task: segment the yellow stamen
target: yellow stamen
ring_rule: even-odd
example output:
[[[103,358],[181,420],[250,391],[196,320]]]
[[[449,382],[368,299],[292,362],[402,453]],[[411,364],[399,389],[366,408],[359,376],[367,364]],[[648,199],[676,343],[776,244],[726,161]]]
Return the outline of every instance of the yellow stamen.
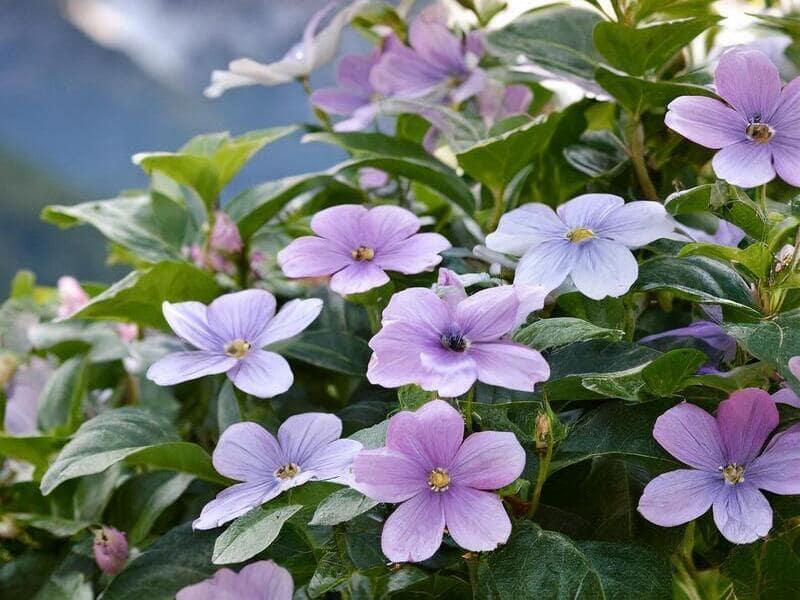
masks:
[[[567,234],[567,238],[574,243],[580,243],[595,237],[593,231],[586,228],[579,227],[574,229]]]
[[[235,358],[240,359],[247,355],[247,354],[251,348],[251,344],[247,341],[242,339],[238,339],[226,344],[224,349],[226,354]]]
[[[761,144],[768,142],[773,137],[775,132],[772,127],[765,123],[752,123],[747,126],[746,133],[754,142]]]
[[[446,469],[437,467],[431,471],[428,477],[428,483],[431,490],[435,492],[441,492],[446,491],[449,487],[450,481],[450,477]]]
[[[728,484],[733,485],[743,482],[745,480],[744,475],[744,466],[733,463],[721,468],[724,479]]]
[[[373,259],[375,255],[374,249],[364,246],[360,246],[351,252],[351,256],[358,261],[369,261]]]
[[[300,466],[294,463],[289,463],[278,468],[275,472],[275,476],[279,479],[285,480],[293,478],[299,474],[301,470]]]

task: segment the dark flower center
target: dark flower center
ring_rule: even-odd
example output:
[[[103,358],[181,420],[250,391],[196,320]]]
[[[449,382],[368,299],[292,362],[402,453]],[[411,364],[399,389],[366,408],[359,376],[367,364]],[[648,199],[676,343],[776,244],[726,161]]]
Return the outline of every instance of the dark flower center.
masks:
[[[226,354],[237,359],[240,359],[247,355],[252,346],[251,343],[243,339],[237,339],[225,345],[224,350]]]
[[[301,471],[300,466],[294,463],[289,463],[280,467],[276,470],[274,474],[276,478],[283,480],[291,479],[298,475]]]
[[[351,255],[355,260],[360,261],[369,261],[373,259],[375,255],[374,249],[364,246],[360,246],[352,251]]]
[[[456,352],[463,352],[468,349],[470,345],[469,341],[460,333],[454,332],[443,334],[440,339],[442,346],[447,349]]]
[[[732,463],[720,468],[724,479],[727,484],[734,485],[745,481],[744,474],[745,469],[743,465],[739,465],[736,463]]]
[[[577,243],[581,243],[595,237],[594,232],[588,228],[578,227],[567,233],[567,238],[570,242]]]
[[[770,125],[755,120],[747,126],[746,132],[747,136],[758,144],[763,144],[769,142],[776,132]]]
[[[437,467],[430,472],[427,480],[430,489],[434,492],[446,492],[449,487],[451,479],[447,470],[443,468]]]

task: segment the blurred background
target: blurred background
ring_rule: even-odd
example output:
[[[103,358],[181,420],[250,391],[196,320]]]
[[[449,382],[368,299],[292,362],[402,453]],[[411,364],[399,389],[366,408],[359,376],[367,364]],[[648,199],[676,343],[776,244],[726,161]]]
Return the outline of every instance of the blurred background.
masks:
[[[38,221],[42,206],[114,197],[122,190],[145,185],[147,180],[129,158],[139,151],[175,150],[195,134],[228,130],[235,134],[257,128],[307,121],[311,118],[309,103],[299,83],[270,88],[258,86],[231,91],[215,101],[201,95],[214,68],[225,68],[230,60],[244,55],[266,63],[278,58],[299,40],[310,15],[325,4],[321,0],[0,0],[0,287],[4,296],[17,269],[33,269],[41,283],[51,284],[63,273],[90,280],[110,281],[118,274],[105,264],[101,238],[87,226],[65,231]],[[332,147],[318,144],[300,145],[296,136],[277,142],[255,158],[229,188],[227,195],[262,181],[327,167],[341,158]],[[341,51],[355,50],[365,44],[353,31],[346,32]],[[334,69],[330,66],[311,76],[315,87],[332,82]]]

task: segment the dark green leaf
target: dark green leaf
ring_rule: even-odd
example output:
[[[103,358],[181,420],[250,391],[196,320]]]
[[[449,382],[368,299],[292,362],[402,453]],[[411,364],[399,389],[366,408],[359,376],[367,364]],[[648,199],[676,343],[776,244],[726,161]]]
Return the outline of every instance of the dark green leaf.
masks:
[[[340,331],[324,330],[315,330],[305,332],[285,344],[275,345],[281,353],[291,358],[319,367],[348,375],[361,376],[365,373],[370,354],[369,347],[363,339]]]
[[[581,319],[570,317],[558,317],[554,318],[542,319],[520,329],[514,336],[514,340],[541,351],[577,342],[595,339],[602,339],[616,341],[621,340],[625,333],[623,330],[602,328]]]
[[[318,506],[309,525],[336,525],[350,520],[376,506],[378,502],[370,499],[353,489],[349,488],[344,488],[335,492],[323,500]]]
[[[800,586],[800,556],[798,552],[796,531],[777,536],[751,544],[735,546],[722,566],[722,572],[732,581],[735,597],[739,600],[756,600],[787,599],[795,597]]]
[[[218,537],[214,546],[212,561],[216,564],[238,563],[248,560],[268,547],[277,537],[286,521],[304,507],[302,505],[294,504],[289,506],[271,507],[257,507],[235,521]]]
[[[87,362],[83,356],[76,356],[66,361],[60,365],[47,382],[40,396],[40,402],[38,414],[38,427],[43,431],[55,430],[61,435],[68,435],[77,429],[82,419],[83,412],[82,401],[87,391]]]
[[[662,108],[667,106],[671,101],[680,96],[700,96],[715,97],[714,93],[707,88],[693,84],[670,81],[655,81],[639,77],[630,76],[603,66],[596,69],[595,78],[600,85],[624,107],[632,113],[639,114],[650,108]]]
[[[606,177],[612,177],[618,174],[628,162],[628,158],[625,147],[619,139],[609,130],[589,131],[582,135],[578,143],[569,145],[563,152],[567,161],[572,167],[593,178]]]
[[[221,433],[231,425],[235,423],[240,422],[242,418],[234,386],[230,380],[226,380],[223,384],[220,390],[217,401],[217,416],[218,430]]]
[[[657,358],[642,370],[642,379],[652,393],[657,396],[669,396],[684,388],[687,382],[708,359],[704,353],[694,349],[686,348],[672,350]]]

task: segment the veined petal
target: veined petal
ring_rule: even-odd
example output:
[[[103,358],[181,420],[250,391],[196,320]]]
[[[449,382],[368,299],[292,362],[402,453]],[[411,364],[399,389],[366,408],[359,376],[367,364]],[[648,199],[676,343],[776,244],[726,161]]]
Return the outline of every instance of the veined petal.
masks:
[[[713,472],[717,477],[719,467],[727,464],[724,447],[717,420],[701,408],[684,402],[668,410],[657,419],[654,427],[653,436],[665,450],[684,463],[697,469]]]
[[[450,74],[457,74],[465,68],[463,48],[461,42],[443,23],[418,18],[413,21],[409,30],[409,43],[416,52],[429,63],[439,69],[443,75]]]
[[[275,497],[280,493],[280,487],[275,477],[268,480],[236,484],[220,492],[216,497],[204,506],[199,517],[193,523],[193,528],[201,530],[212,529],[220,526],[245,514],[254,508]]]
[[[776,173],[772,163],[772,144],[758,144],[750,140],[746,140],[726,147],[716,153],[712,160],[712,164],[714,171],[718,177],[738,186],[748,188],[756,187],[774,179]]]
[[[162,386],[168,386],[210,375],[226,372],[233,368],[236,364],[237,360],[221,352],[217,353],[202,351],[193,352],[180,352],[168,354],[150,366],[147,372],[147,378]]]
[[[470,355],[474,360],[477,367],[477,376],[479,380],[487,384],[502,387],[509,389],[532,392],[536,384],[549,378],[550,374],[550,367],[539,352],[526,346],[508,341],[498,341],[496,342],[480,342],[470,347]]]
[[[511,532],[511,523],[500,498],[494,493],[453,484],[448,491],[441,494],[447,528],[454,541],[462,548],[473,551],[491,551],[508,540]]]
[[[338,115],[351,115],[358,109],[371,103],[370,97],[357,92],[353,92],[337,88],[322,88],[313,92],[310,97],[312,104],[317,107],[328,113]]]
[[[449,468],[460,447],[464,433],[464,422],[458,411],[442,400],[434,400],[425,404],[415,412],[403,411],[390,418],[385,446],[415,459],[429,471],[435,468]]]
[[[445,519],[441,495],[426,489],[399,506],[385,522],[382,534],[381,544],[384,555],[392,562],[418,562],[431,558],[441,544],[445,525]]]
[[[323,238],[312,236],[305,236],[296,239],[278,253],[277,258],[278,263],[285,275],[292,278],[315,277],[331,275],[353,263],[352,255],[341,246]]]
[[[461,103],[480,93],[487,86],[489,79],[486,73],[483,69],[475,68],[461,84],[451,91],[450,96],[452,102]]]
[[[713,513],[715,524],[724,537],[731,542],[737,544],[747,544],[767,535],[772,526],[772,510],[767,500],[761,492],[746,481],[733,485],[724,485],[721,489],[713,504]]]
[[[776,107],[781,93],[781,79],[776,67],[762,51],[736,46],[722,55],[715,72],[715,83],[718,94],[744,116],[749,121],[758,116],[763,122],[768,122]]]
[[[316,212],[309,225],[316,235],[341,244],[342,248],[352,250],[357,248],[364,243],[361,227],[361,217],[367,213],[367,209],[360,205],[339,205]]]
[[[384,325],[395,321],[404,322],[419,329],[421,333],[435,332],[434,337],[446,330],[450,323],[451,317],[447,305],[431,290],[427,288],[409,288],[393,295],[388,305],[381,315]]]
[[[408,274],[414,274],[429,270],[441,262],[442,258],[439,253],[451,247],[450,242],[442,235],[435,233],[418,233],[408,238],[396,241],[390,245],[382,248],[375,256],[375,263],[382,269]]]
[[[700,517],[711,507],[720,490],[726,485],[720,474],[697,470],[681,469],[659,475],[648,483],[639,501],[638,510],[648,521],[664,527],[671,527],[683,524]]]
[[[339,439],[342,431],[342,424],[340,419],[333,414],[323,413],[305,413],[289,417],[280,427],[277,436],[281,448],[289,461],[298,464],[302,467],[317,450]]]
[[[305,467],[312,472],[315,480],[331,481],[344,484],[348,484],[352,481],[351,470],[353,460],[355,456],[362,448],[362,444],[354,440],[346,439],[338,439],[330,443],[318,447],[309,458],[305,460]]]
[[[338,272],[331,277],[330,288],[335,292],[344,295],[362,293],[381,286],[389,282],[389,276],[373,261],[364,261],[360,262],[354,262]]]
[[[352,487],[370,498],[382,502],[402,502],[428,489],[427,479],[428,473],[421,463],[399,451],[384,447],[373,450],[363,450],[357,453],[353,461],[353,482]]]
[[[441,397],[452,398],[465,394],[474,383],[477,378],[477,371],[475,362],[468,352],[463,353],[455,352],[446,349],[439,344],[425,348],[421,353],[419,358],[423,371],[422,377],[414,382],[427,391],[437,391]]]
[[[745,474],[746,481],[760,489],[779,494],[800,494],[800,426],[796,425],[774,437],[764,451],[748,465]]]
[[[774,168],[779,177],[791,185],[796,187],[800,187],[800,138],[793,139],[786,136],[779,136],[776,134],[775,138],[770,143]]]
[[[486,237],[486,246],[492,250],[515,256],[522,256],[533,247],[548,241],[557,240],[564,240],[569,228],[556,214],[550,207],[539,203],[528,203],[505,214],[500,219],[497,230]]]
[[[607,238],[621,243],[630,248],[637,248],[650,243],[658,239],[668,237],[674,231],[674,224],[668,216],[664,207],[661,203],[652,201],[634,201],[619,207],[607,214],[597,226],[596,232],[600,237]]]
[[[389,388],[397,387],[418,381],[422,375],[423,371],[420,361],[421,348],[418,330],[403,322],[392,322],[384,326],[372,339],[369,344],[374,352],[369,363],[367,371],[367,378],[371,383]]]
[[[718,149],[747,139],[746,131],[748,123],[743,115],[716,99],[699,96],[682,96],[672,101],[668,106],[668,111],[665,117],[665,123],[668,127],[686,138],[707,148]]]
[[[208,306],[207,317],[209,325],[214,332],[227,343],[239,339],[251,342],[259,338],[265,327],[275,314],[276,302],[275,297],[268,291],[256,289],[250,289],[238,292],[226,294],[217,298]]]
[[[367,128],[372,122],[378,114],[379,109],[379,105],[373,102],[371,102],[354,110],[350,118],[337,122],[334,126],[334,131],[341,132],[346,132],[361,131]]]
[[[344,56],[340,61],[337,68],[337,83],[341,86],[360,92],[364,95],[369,96],[372,92],[372,88],[369,81],[369,74],[372,68],[380,57],[380,51],[377,50],[368,55],[358,55],[352,54]]]
[[[485,431],[471,434],[464,440],[454,458],[450,470],[451,480],[455,485],[483,490],[496,490],[510,484],[520,476],[524,468],[526,459],[525,452],[514,434],[509,432]]]
[[[323,300],[315,298],[310,299],[298,299],[292,300],[283,305],[279,311],[266,325],[260,336],[253,341],[253,345],[260,348],[281,340],[288,339],[302,332],[318,317],[323,307]]]
[[[624,200],[619,196],[608,194],[582,194],[557,207],[557,214],[567,225],[567,230],[580,227],[593,230],[599,226],[608,214],[624,205]]]
[[[579,245],[577,249],[577,257],[570,273],[571,279],[579,291],[590,298],[597,300],[607,297],[618,297],[626,294],[638,277],[638,263],[628,248],[621,243],[604,239],[593,239]]]
[[[294,585],[289,571],[277,565],[272,560],[252,563],[246,566],[237,573],[227,568],[220,569],[210,578],[183,588],[175,595],[175,600],[231,600],[234,596],[239,598],[279,600],[292,600]]]
[[[175,303],[163,302],[162,307],[163,315],[173,331],[180,338],[201,350],[214,351],[221,351],[225,343],[209,327],[206,316],[206,306],[199,302],[187,302]]]
[[[767,392],[753,387],[735,392],[719,406],[717,420],[726,452],[726,464],[733,463],[746,466],[759,454],[770,433],[777,427],[779,418],[778,412],[774,402]]]
[[[240,481],[259,481],[271,478],[277,468],[286,462],[286,457],[274,436],[257,423],[249,422],[240,422],[229,426],[222,434],[213,453],[212,458],[215,469],[224,476]]]
[[[510,331],[516,322],[516,317],[519,307],[519,302],[514,286],[504,286],[506,285],[482,290],[463,300],[457,305],[455,317],[465,337],[472,342],[496,340]]]
[[[228,372],[228,376],[237,388],[245,392],[260,398],[269,398],[280,394],[288,390],[293,382],[293,374],[287,361],[280,355],[272,352],[268,352],[257,348],[252,348],[245,358],[239,360],[235,366]]]
[[[578,254],[576,246],[565,239],[559,239],[545,242],[529,249],[520,260],[515,273],[514,284],[540,285],[549,292],[560,286],[572,270],[576,262]]]
[[[365,245],[377,250],[384,248],[409,237],[416,233],[420,227],[420,222],[418,217],[410,211],[396,206],[385,205],[372,208],[361,216],[360,225]]]

